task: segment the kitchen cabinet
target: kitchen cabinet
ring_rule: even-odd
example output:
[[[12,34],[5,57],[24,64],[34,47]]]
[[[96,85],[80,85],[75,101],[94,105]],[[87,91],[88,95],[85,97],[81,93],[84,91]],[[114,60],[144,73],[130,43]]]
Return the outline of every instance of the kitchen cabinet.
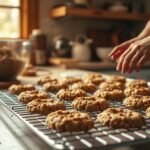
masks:
[[[49,14],[50,18],[55,18],[53,19],[65,17],[71,16],[69,17],[80,17],[98,19],[111,20],[115,20],[138,21],[145,21],[150,19],[150,15],[143,14],[137,13],[120,12],[106,11],[101,9],[93,8],[81,8],[71,7],[63,5],[61,6],[60,6],[53,8],[49,11]]]

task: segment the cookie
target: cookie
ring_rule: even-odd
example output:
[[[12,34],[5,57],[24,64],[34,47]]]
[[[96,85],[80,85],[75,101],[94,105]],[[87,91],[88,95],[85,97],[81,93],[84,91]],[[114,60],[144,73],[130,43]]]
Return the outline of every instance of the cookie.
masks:
[[[27,91],[35,90],[35,87],[34,86],[30,84],[25,85],[17,84],[19,85],[16,84],[11,86],[10,86],[8,90],[11,94],[15,94],[18,95],[22,92]]]
[[[71,89],[81,89],[85,91],[90,93],[95,91],[96,89],[96,85],[91,83],[86,83],[78,82],[80,83],[76,83],[71,86]]]
[[[37,82],[37,84],[42,85],[46,83],[57,83],[57,79],[54,78],[50,76],[48,76],[40,78]]]
[[[40,99],[48,98],[49,98],[49,97],[48,93],[47,93],[43,91],[40,91],[34,90],[32,91],[27,91],[23,92],[20,94],[19,94],[18,98],[20,102],[25,103],[25,104],[35,99],[40,98],[38,99],[42,98]]]
[[[121,90],[116,89],[112,90],[102,90],[101,89],[97,90],[94,94],[94,96],[104,98],[108,100],[112,100],[115,101],[113,100],[118,101],[123,100],[125,97],[124,92]]]
[[[125,83],[126,82],[126,78],[122,76],[116,75],[109,75],[108,77],[107,75],[107,80],[106,78],[107,82],[112,82],[110,83],[114,82],[118,82]]]
[[[57,110],[62,110],[66,109],[64,103],[61,101],[48,98],[50,99],[38,99],[40,98],[36,99],[28,103],[26,107],[27,112],[29,112],[35,114],[39,114],[46,115]]]
[[[124,84],[123,84],[120,82],[111,82],[113,83],[108,82],[104,82],[100,84],[99,88],[103,90],[108,90],[108,91],[116,89],[120,90],[124,90],[125,87]]]
[[[72,103],[72,107],[75,109],[79,110],[94,111],[100,111],[105,110],[109,106],[107,101],[106,99],[92,96],[93,97],[80,97],[75,99]]]
[[[123,104],[124,105],[129,108],[140,109],[144,109],[150,106],[150,96],[135,95],[131,95],[133,96],[130,96],[124,99]]]
[[[96,85],[98,85],[105,81],[105,79],[101,76],[103,75],[99,74],[93,73],[94,74],[90,73],[92,74],[87,74],[83,76],[84,82],[87,83],[92,83]]]
[[[23,71],[21,73],[22,76],[36,76],[37,74],[37,69],[35,67],[30,64],[28,65],[27,65]]]
[[[63,84],[67,85],[71,85],[78,82],[82,82],[83,81],[79,78],[75,77],[67,77],[61,81]]]
[[[126,96],[137,95],[150,96],[150,88],[148,87],[139,87],[137,88],[126,88],[124,91],[124,92]]]
[[[61,89],[65,89],[69,87],[67,85],[63,83],[57,83],[59,82],[55,83],[45,83],[43,86],[44,90],[48,92],[52,92],[56,93],[57,92]]]
[[[128,129],[133,128],[141,128],[144,124],[145,126],[145,121],[143,116],[140,113],[132,111],[127,109],[115,108],[109,108],[105,110],[102,113],[98,114],[97,119],[98,123],[99,121],[101,125],[108,126],[114,128],[124,128]]]
[[[139,80],[134,80],[130,82],[128,82],[126,83],[126,87],[133,88],[144,87],[148,87],[148,82],[146,80],[142,80],[138,79]]]
[[[73,110],[71,111],[63,110],[59,110],[57,111],[56,111],[48,115],[45,122],[47,127],[51,129],[53,129],[63,132],[67,131],[71,132],[86,131],[90,130],[94,126],[94,122],[93,120],[88,114]]]
[[[147,108],[145,113],[148,118],[150,118],[150,107]]]
[[[86,73],[88,74],[84,74],[83,79],[88,78],[93,78],[97,77],[101,78],[103,76],[99,73]]]
[[[75,90],[71,89],[64,89],[60,90],[56,95],[58,96],[56,97],[62,100],[72,101],[73,100],[78,97],[87,96],[87,93],[84,91],[80,89]]]

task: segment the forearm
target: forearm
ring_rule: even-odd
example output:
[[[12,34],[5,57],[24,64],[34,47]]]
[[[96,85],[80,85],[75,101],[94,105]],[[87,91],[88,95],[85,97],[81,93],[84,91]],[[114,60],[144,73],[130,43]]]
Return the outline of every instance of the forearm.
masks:
[[[150,36],[150,20],[149,20],[142,31],[138,36],[139,39],[146,38],[144,37]]]

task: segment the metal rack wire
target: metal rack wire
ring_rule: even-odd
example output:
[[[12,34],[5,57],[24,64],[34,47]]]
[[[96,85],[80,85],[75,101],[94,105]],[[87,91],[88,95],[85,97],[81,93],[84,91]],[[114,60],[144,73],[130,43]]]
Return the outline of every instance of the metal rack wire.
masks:
[[[142,142],[146,142],[150,141],[150,119],[146,118],[143,111],[141,110],[137,110],[142,113],[146,121],[146,126],[144,126],[140,129],[136,129],[138,128],[128,130],[126,129],[113,129],[105,126],[101,126],[98,122],[95,121],[95,125],[94,128],[87,132],[75,132],[71,133],[67,132],[58,132],[54,130],[50,129],[48,129],[45,125],[45,120],[46,116],[42,116],[37,114],[32,114],[28,113],[25,109],[26,105],[19,102],[17,98],[17,96],[13,95],[6,91],[1,91],[0,94],[0,102],[5,106],[24,122],[27,125],[43,140],[50,145],[53,149],[64,150],[81,150],[90,149],[105,148],[111,146],[115,146],[131,144]],[[121,103],[117,102],[113,101],[115,102],[110,102],[110,106],[121,107],[123,107]],[[65,102],[66,108],[68,109],[72,109],[69,102]],[[94,113],[90,113],[90,114],[94,119],[98,112]]]

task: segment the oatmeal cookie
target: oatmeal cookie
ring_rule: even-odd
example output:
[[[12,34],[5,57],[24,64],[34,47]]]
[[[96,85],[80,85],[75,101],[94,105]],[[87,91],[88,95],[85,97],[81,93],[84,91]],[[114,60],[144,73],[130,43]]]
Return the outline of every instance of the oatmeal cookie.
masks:
[[[84,82],[87,83],[92,83],[96,85],[98,85],[105,81],[105,79],[101,76],[103,75],[99,74],[93,73],[94,74],[90,73],[92,74],[87,74],[83,76]]]
[[[74,89],[81,89],[85,91],[91,93],[89,92],[94,92],[96,89],[96,85],[91,83],[84,83],[81,82],[73,84],[71,88]]]
[[[141,128],[144,124],[145,126],[145,121],[143,116],[140,113],[132,111],[127,109],[115,108],[109,108],[105,110],[102,113],[98,114],[97,119],[98,123],[99,121],[101,125],[108,126],[114,128],[127,128],[125,129],[134,128]]]
[[[150,118],[150,108],[149,106],[146,110],[146,112],[145,112],[147,117]]]
[[[120,82],[114,82],[110,83],[108,82],[104,82],[100,84],[99,88],[103,90],[107,90],[110,91],[116,89],[120,90],[124,90],[125,87],[124,84],[123,84]]]
[[[121,90],[116,89],[112,90],[102,90],[101,89],[97,90],[94,94],[94,96],[99,97],[100,97],[104,98],[108,100],[112,100],[119,101],[124,99],[125,97],[124,92]]]
[[[15,85],[10,86],[8,90],[11,94],[15,94],[18,95],[22,92],[27,91],[35,90],[35,87],[34,86],[30,84],[24,85],[19,84],[15,84]]]
[[[75,83],[81,82],[83,81],[79,78],[75,77],[67,77],[63,79],[62,82],[63,84],[67,85],[71,85]]]
[[[33,66],[31,64],[27,64],[29,65],[25,66],[23,71],[22,71],[20,75],[25,76],[34,76],[32,77],[37,76],[37,69]]]
[[[73,100],[78,97],[87,96],[87,93],[81,89],[74,90],[72,89],[73,90],[69,89],[64,89],[60,90],[57,94],[57,98],[58,98],[62,100],[72,101]]]
[[[54,93],[59,91],[61,89],[67,89],[68,87],[66,84],[62,83],[45,83],[43,86],[44,90],[48,92],[54,92]]]
[[[133,96],[130,96],[124,99],[123,104],[124,105],[129,108],[140,109],[144,109],[150,106],[150,96],[135,95],[131,95]]]
[[[63,110],[60,110],[56,111],[48,115],[45,122],[48,128],[54,129],[60,131],[67,131],[72,132],[87,131],[94,127],[94,122],[93,120],[88,114],[73,110],[71,111]]]
[[[32,91],[27,91],[21,93],[21,95],[20,93],[18,97],[19,101],[25,103],[25,104],[35,99],[40,98],[38,99],[42,98],[40,99],[48,98],[49,98],[49,97],[48,93],[47,93],[43,91],[40,91],[34,90]]]
[[[107,80],[106,78],[107,82],[112,82],[110,83],[114,82],[118,82],[125,83],[126,82],[126,78],[122,76],[114,75],[109,75],[108,77],[107,75]]]
[[[50,76],[48,76],[40,78],[37,82],[37,84],[42,85],[46,83],[57,83],[57,79],[54,78]]]
[[[137,95],[150,96],[150,88],[148,87],[139,87],[137,88],[126,88],[124,91],[124,92],[126,96]]]
[[[41,114],[46,115],[57,110],[62,110],[66,109],[65,106],[65,105],[62,101],[51,99],[52,98],[46,99],[38,99],[40,98],[36,99],[28,103],[26,107],[27,112],[29,112],[35,114]]]
[[[145,80],[140,79],[142,80],[140,80],[139,78],[138,80],[134,80],[130,82],[128,82],[126,83],[126,87],[133,88],[144,87],[148,87],[148,82]]]
[[[88,73],[84,75],[83,78],[83,79],[88,78],[92,78],[99,77],[99,78],[103,76],[99,73]]]
[[[79,97],[75,99],[72,103],[72,107],[75,109],[79,110],[94,111],[100,111],[105,110],[109,106],[107,101],[106,99],[92,96],[93,97]]]

